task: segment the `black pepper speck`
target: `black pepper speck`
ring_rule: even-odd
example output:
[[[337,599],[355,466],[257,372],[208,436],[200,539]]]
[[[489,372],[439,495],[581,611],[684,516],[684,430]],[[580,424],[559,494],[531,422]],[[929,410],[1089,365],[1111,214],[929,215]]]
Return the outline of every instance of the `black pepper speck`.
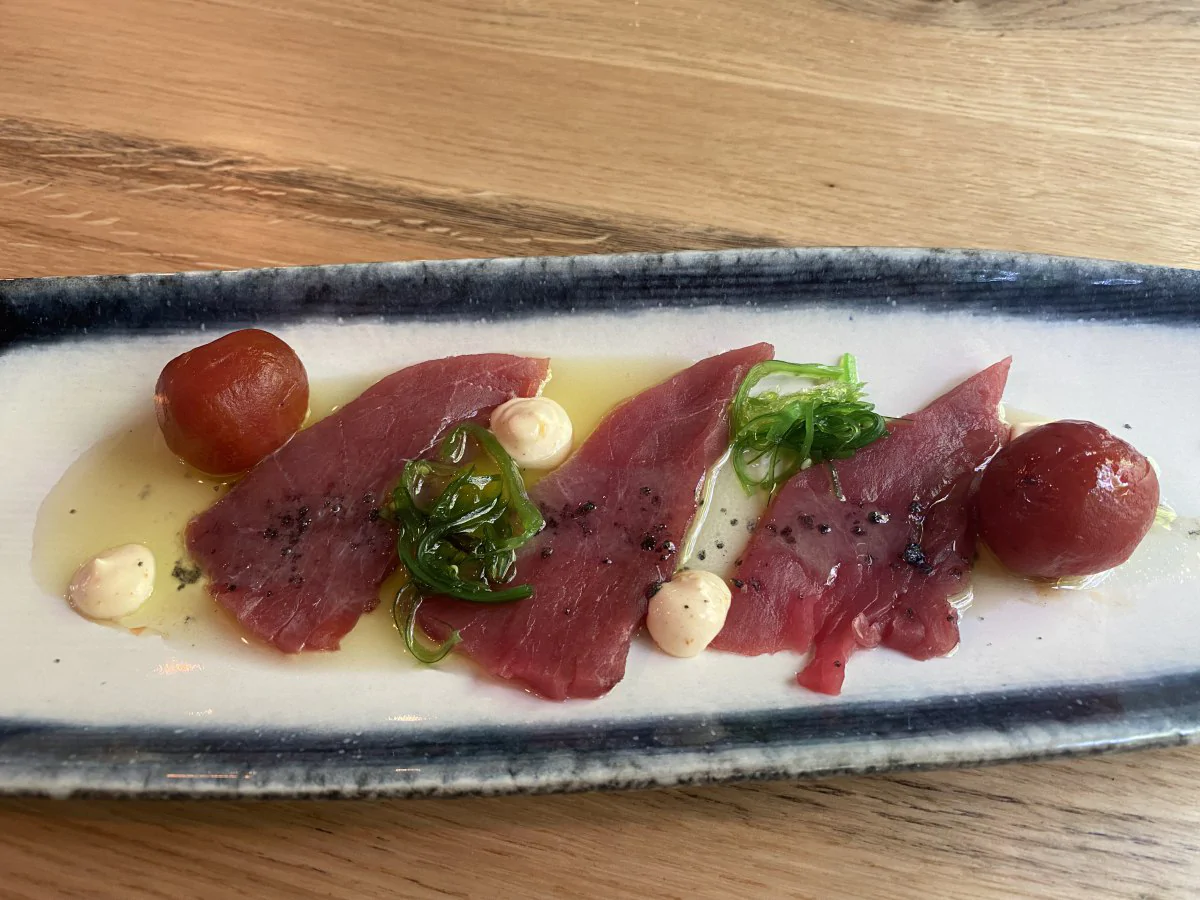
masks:
[[[908,543],[900,556],[905,562],[913,566],[923,573],[928,575],[932,570],[932,566],[929,564],[923,551],[919,545],[915,543]]]
[[[182,560],[176,560],[170,575],[180,583],[178,589],[182,590],[186,586],[196,583],[201,577],[201,570],[197,567],[189,567],[185,566]]]

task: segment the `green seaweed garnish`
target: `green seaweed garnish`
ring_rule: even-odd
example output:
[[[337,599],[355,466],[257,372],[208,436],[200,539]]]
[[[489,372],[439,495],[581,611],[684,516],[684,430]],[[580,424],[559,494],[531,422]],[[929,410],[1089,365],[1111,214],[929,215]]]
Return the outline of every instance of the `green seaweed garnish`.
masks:
[[[459,631],[453,630],[448,638],[437,647],[428,647],[419,635],[417,623],[417,613],[423,598],[415,583],[409,581],[399,589],[393,602],[392,613],[394,625],[400,633],[410,654],[421,663],[428,665],[436,664],[445,658],[462,639]]]
[[[496,603],[527,599],[534,594],[530,584],[510,585],[515,576],[516,551],[542,529],[545,521],[535,504],[529,499],[518,467],[490,431],[469,422],[455,427],[440,444],[436,459],[407,461],[386,513],[398,525],[397,552],[412,579],[397,594],[392,614],[410,652],[421,662],[432,663],[441,660],[459,640],[456,635],[434,651],[419,642],[415,615],[423,596],[438,594],[479,603]],[[483,471],[478,463],[465,461],[472,440],[482,453],[481,464],[496,471]]]
[[[886,421],[865,398],[865,385],[858,380],[855,357],[845,353],[836,367],[816,363],[799,364],[773,360],[753,366],[734,397],[731,409],[731,455],[736,474],[748,494],[761,489],[772,495],[783,483],[807,465],[846,459],[874,441],[887,436]],[[780,375],[813,381],[810,387],[788,393],[768,389],[752,395],[753,389],[766,378]]]

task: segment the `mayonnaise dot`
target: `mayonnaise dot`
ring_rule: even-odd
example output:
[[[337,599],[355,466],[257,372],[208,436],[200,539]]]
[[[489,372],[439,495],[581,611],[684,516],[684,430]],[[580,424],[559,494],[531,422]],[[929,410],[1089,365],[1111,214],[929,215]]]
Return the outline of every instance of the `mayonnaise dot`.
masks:
[[[563,407],[553,400],[542,397],[513,399],[497,407],[491,415],[491,429],[502,446],[520,467],[534,469],[552,469],[562,463],[570,453],[573,433],[571,420]]]
[[[668,582],[662,585],[650,601],[647,619],[647,627],[658,646],[668,654],[678,657],[693,657],[703,651],[721,631],[731,604],[731,590],[720,577],[710,572],[698,570],[685,570],[678,573]]]
[[[106,550],[81,565],[74,574],[67,591],[67,601],[81,614],[94,619],[117,619],[135,612],[152,594],[155,575],[155,561],[151,550],[139,544],[127,544]]]

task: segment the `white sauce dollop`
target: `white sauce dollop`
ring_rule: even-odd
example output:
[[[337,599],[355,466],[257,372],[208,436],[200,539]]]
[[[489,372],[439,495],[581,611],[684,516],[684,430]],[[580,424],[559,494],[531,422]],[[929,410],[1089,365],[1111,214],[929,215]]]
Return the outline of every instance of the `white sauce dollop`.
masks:
[[[105,620],[117,619],[135,612],[152,595],[155,575],[155,560],[151,550],[139,544],[127,544],[106,550],[86,562],[77,569],[67,590],[67,600],[73,608],[89,618]]]
[[[647,627],[658,646],[668,654],[678,657],[694,657],[707,648],[723,627],[731,604],[731,592],[724,580],[711,572],[699,570],[685,570],[678,573],[668,582],[662,585],[650,602],[647,618]]]
[[[553,400],[542,397],[513,399],[497,407],[492,413],[490,427],[501,445],[520,467],[531,469],[553,469],[562,463],[569,455],[572,447],[573,429],[570,417],[562,406]]]

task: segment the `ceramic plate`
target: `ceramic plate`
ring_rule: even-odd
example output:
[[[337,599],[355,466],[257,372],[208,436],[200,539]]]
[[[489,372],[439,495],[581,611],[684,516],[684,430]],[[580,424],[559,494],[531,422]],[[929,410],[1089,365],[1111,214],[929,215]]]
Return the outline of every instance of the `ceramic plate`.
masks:
[[[227,328],[253,323],[276,330],[298,350],[315,382],[378,374],[430,357],[491,349],[573,358],[691,358],[760,340],[774,341],[780,359],[829,360],[853,351],[880,410],[897,415],[922,405],[963,377],[1009,354],[1015,356],[1006,402],[1042,416],[1094,419],[1132,439],[1160,465],[1166,498],[1182,513],[1200,511],[1200,418],[1191,414],[1200,401],[1200,273],[1101,262],[987,253],[853,250],[768,251],[396,264],[0,282],[0,674],[0,792],[298,796],[439,795],[625,787],[977,763],[1187,741],[1200,730],[1200,604],[1197,530],[1186,516],[1145,546],[1126,572],[1095,593],[1053,592],[983,577],[953,657],[920,663],[884,650],[856,655],[838,699],[806,693],[793,682],[801,660],[790,653],[751,659],[716,653],[679,662],[635,641],[624,682],[597,702],[549,703],[477,676],[466,662],[419,670],[397,649],[347,665],[291,660],[244,644],[105,628],[83,620],[37,580],[31,560],[39,513],[50,490],[89,448],[146,419],[153,382],[167,359]]]

